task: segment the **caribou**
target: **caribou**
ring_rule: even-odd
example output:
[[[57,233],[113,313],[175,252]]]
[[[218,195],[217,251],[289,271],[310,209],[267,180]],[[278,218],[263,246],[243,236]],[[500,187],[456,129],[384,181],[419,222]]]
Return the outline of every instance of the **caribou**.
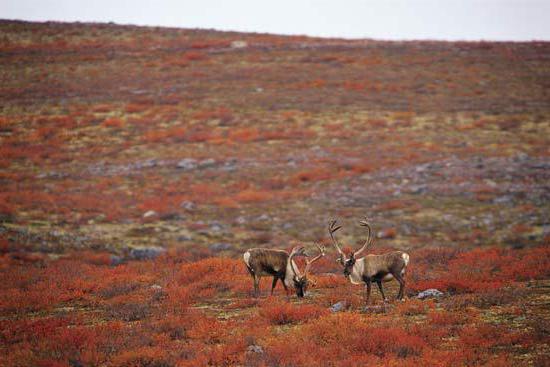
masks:
[[[366,286],[366,303],[368,306],[371,292],[371,283],[374,282],[377,284],[383,299],[386,303],[386,297],[384,293],[382,283],[390,281],[394,279],[398,281],[400,286],[397,299],[402,300],[404,295],[405,283],[404,276],[406,268],[409,262],[409,255],[401,251],[394,251],[379,255],[370,254],[360,258],[357,257],[372,244],[374,238],[372,229],[367,218],[358,223],[368,229],[368,237],[364,244],[358,251],[352,252],[348,259],[342,250],[334,236],[334,233],[341,228],[335,220],[330,221],[328,229],[333,244],[339,254],[337,261],[342,265],[344,276],[349,279],[352,284],[359,284],[364,283]]]
[[[290,254],[283,250],[259,248],[248,249],[243,255],[243,259],[247,269],[254,281],[254,296],[259,297],[259,281],[262,276],[273,276],[271,291],[271,296],[278,281],[280,279],[288,296],[289,292],[289,288],[294,288],[296,292],[297,297],[302,298],[306,293],[308,286],[311,282],[308,278],[309,272],[313,263],[325,255],[324,248],[316,243],[316,245],[319,251],[318,255],[312,259],[306,259],[306,263],[303,275],[299,270],[294,260],[294,257],[301,256],[307,257],[304,246],[297,246],[293,248]]]

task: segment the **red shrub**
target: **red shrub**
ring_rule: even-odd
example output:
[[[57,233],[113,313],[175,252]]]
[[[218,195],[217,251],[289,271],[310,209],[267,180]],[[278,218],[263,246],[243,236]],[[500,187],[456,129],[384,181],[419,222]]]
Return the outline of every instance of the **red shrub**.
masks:
[[[334,171],[329,169],[320,168],[313,169],[296,173],[290,180],[293,184],[298,184],[306,182],[312,182],[319,181],[328,180],[334,177],[335,175]]]
[[[238,203],[251,203],[267,201],[273,199],[273,194],[268,191],[258,191],[253,189],[249,189],[240,192],[234,196],[234,200]]]
[[[323,315],[328,314],[328,310],[319,306],[306,304],[299,305],[295,305],[288,302],[279,302],[270,300],[269,302],[263,305],[260,309],[260,315],[268,320],[271,324],[278,325],[293,324],[295,323],[306,322],[312,319],[315,319]]]
[[[160,347],[150,347],[146,346],[135,350],[124,351],[112,359],[111,365],[115,367],[136,367],[169,366],[174,364],[174,358],[170,356],[170,351]]]
[[[119,128],[123,127],[124,126],[124,122],[122,119],[114,117],[110,117],[112,118],[108,118],[103,121],[102,126],[106,127]]]

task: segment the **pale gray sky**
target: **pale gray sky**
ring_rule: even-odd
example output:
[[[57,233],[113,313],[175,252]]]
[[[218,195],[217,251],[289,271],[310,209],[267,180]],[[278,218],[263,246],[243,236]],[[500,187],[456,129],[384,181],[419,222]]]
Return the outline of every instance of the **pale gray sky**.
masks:
[[[61,21],[106,22],[111,21],[122,24],[152,25],[188,28],[209,28],[250,32],[264,32],[280,34],[296,34],[328,37],[394,39],[494,40],[550,40],[550,0],[269,0],[64,0],[0,0],[0,18],[39,21],[52,20]]]

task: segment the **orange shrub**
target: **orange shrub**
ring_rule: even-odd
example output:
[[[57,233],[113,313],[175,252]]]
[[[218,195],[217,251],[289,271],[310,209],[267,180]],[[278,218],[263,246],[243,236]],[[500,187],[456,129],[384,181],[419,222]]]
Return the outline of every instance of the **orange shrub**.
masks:
[[[207,55],[203,54],[205,53],[194,51],[189,51],[183,55],[183,59],[189,61],[198,61],[205,60],[207,59]]]
[[[279,302],[270,300],[270,301],[262,306],[259,311],[261,316],[268,320],[272,325],[281,325],[305,322],[319,317],[328,314],[328,310],[319,306],[307,304],[297,305],[286,302]]]
[[[252,189],[247,189],[249,190],[244,190],[240,192],[234,196],[234,200],[238,203],[242,202],[243,203],[251,203],[267,201],[273,199],[273,194],[268,191],[260,191]]]
[[[112,359],[112,366],[117,367],[139,367],[162,366],[168,366],[173,365],[174,358],[170,356],[169,351],[164,348],[158,347],[151,347],[147,346],[134,350],[123,351]]]
[[[138,113],[143,112],[149,108],[151,106],[144,104],[130,103],[126,105],[125,109],[126,113]]]
[[[103,121],[102,126],[106,127],[119,128],[123,127],[124,126],[124,122],[122,119],[114,117],[110,117],[112,118],[108,118]]]
[[[409,299],[404,302],[398,303],[395,308],[395,311],[399,314],[409,316],[419,315],[423,315],[428,314],[429,310],[433,310],[435,306],[433,302],[429,300],[427,301],[420,300],[414,299]]]
[[[290,180],[293,184],[298,184],[306,182],[311,182],[327,180],[331,179],[335,176],[335,172],[332,170],[324,168],[316,168],[311,170],[303,171],[299,172],[292,176]]]

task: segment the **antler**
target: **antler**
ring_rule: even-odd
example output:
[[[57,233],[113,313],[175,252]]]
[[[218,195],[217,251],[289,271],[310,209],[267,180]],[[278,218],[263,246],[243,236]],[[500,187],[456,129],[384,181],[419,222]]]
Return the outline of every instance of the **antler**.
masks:
[[[322,257],[325,256],[324,247],[323,247],[316,243],[315,245],[316,245],[319,250],[319,255],[318,255],[314,258],[310,260],[306,260],[306,266],[304,271],[304,275],[307,276],[312,264],[313,263],[318,260]]]
[[[369,246],[371,245],[374,239],[372,235],[373,232],[371,227],[368,221],[369,220],[366,216],[365,219],[358,223],[362,226],[367,227],[368,231],[368,237],[363,246],[358,251],[354,252],[354,257],[356,257]]]
[[[345,255],[344,253],[339,246],[333,234],[335,232],[341,228],[341,226],[336,226],[337,221],[335,220],[331,220],[329,224],[328,230],[333,243],[333,244],[340,255],[340,256],[345,257]]]
[[[295,247],[294,247],[291,252],[288,260],[290,263],[291,267],[293,271],[296,276],[300,276],[300,272],[294,267],[293,258],[295,256],[300,255],[304,255],[304,247],[303,245],[299,245]]]

